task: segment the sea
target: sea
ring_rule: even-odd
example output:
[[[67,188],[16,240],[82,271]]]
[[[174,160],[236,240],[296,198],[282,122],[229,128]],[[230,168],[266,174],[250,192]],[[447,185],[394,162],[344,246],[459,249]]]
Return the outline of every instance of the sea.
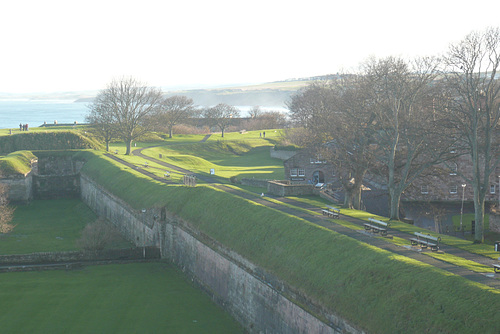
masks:
[[[76,102],[72,100],[0,100],[0,128],[6,129],[13,128],[19,128],[19,124],[27,124],[31,127],[39,127],[45,123],[50,124],[58,123],[59,124],[73,124],[76,122],[79,124],[84,123],[85,117],[89,111],[89,102]]]
[[[31,127],[38,127],[44,124],[76,124],[81,124],[85,122],[85,117],[89,112],[89,102],[77,102],[73,100],[23,100],[19,99],[15,100],[0,100],[0,129],[12,129],[19,128],[19,124],[27,124]],[[235,106],[240,110],[242,118],[248,116],[248,112],[254,107],[251,106]],[[288,110],[282,107],[265,107],[261,107],[261,111],[278,111],[286,113]]]

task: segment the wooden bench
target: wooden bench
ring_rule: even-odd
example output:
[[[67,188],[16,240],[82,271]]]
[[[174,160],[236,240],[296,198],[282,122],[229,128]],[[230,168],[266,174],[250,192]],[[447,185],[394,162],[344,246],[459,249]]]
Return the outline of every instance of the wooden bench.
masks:
[[[340,209],[330,206],[329,207],[328,205],[326,209],[322,209],[322,214],[334,218],[339,218]]]
[[[377,220],[373,218],[369,218],[370,223],[364,223],[364,226],[365,230],[370,231],[374,233],[379,233],[379,231],[382,236],[387,236],[387,228],[389,227],[389,223],[384,222]]]
[[[442,239],[439,237],[434,237],[430,235],[417,232],[413,232],[416,237],[417,238],[410,238],[411,244],[412,246],[416,246],[419,245],[423,248],[425,248],[430,247],[432,251],[437,251],[439,248],[439,243]]]
[[[495,274],[496,273],[500,273],[500,264],[493,264]]]

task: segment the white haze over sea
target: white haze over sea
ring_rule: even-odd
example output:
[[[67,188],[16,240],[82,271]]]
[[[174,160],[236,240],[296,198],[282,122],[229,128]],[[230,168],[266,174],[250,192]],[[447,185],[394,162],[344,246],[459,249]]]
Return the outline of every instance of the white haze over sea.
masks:
[[[60,124],[73,124],[76,122],[81,125],[85,120],[85,116],[89,111],[89,103],[79,102],[75,102],[72,100],[0,100],[0,128],[11,128],[12,129],[19,128],[19,124],[27,124],[31,127],[39,127],[45,123],[52,124],[56,121]],[[241,112],[241,117],[246,117],[252,108],[251,106],[236,106]],[[261,111],[272,111],[287,112],[287,109],[280,107],[261,107]]]

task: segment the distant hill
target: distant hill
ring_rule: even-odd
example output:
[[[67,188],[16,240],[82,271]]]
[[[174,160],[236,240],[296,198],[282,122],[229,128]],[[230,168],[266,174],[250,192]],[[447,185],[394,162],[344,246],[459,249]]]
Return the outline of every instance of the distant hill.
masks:
[[[319,77],[287,80],[256,85],[231,87],[226,88],[210,89],[183,90],[166,92],[166,96],[183,95],[193,99],[195,104],[201,106],[211,106],[220,103],[224,103],[236,106],[252,106],[275,107],[285,107],[288,100],[300,89],[308,85],[311,81],[328,79],[328,76]]]
[[[255,85],[227,87],[226,88],[174,90],[165,92],[165,96],[183,95],[193,99],[195,105],[204,106],[211,106],[220,103],[224,103],[237,106],[285,107],[287,102],[293,94],[313,81],[335,79],[338,75],[333,74],[327,75],[304,78],[297,78]],[[92,102],[98,91],[87,91],[83,92],[63,92],[32,94],[14,94],[0,93],[0,99],[34,99],[38,100],[49,99],[56,99],[73,100],[76,102]]]

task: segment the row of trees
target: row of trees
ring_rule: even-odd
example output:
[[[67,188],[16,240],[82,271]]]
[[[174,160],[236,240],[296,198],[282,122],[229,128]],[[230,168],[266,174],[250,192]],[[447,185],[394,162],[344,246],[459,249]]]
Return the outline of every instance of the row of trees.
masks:
[[[112,81],[104,90],[100,91],[91,106],[86,121],[93,125],[96,131],[103,139],[106,144],[106,149],[109,150],[109,144],[113,139],[120,138],[126,145],[126,155],[130,154],[133,141],[151,131],[166,129],[172,139],[174,127],[194,117],[201,117],[206,119],[210,125],[218,128],[224,138],[224,133],[232,123],[232,119],[240,117],[240,113],[238,109],[232,106],[222,103],[210,108],[202,109],[196,108],[192,99],[185,96],[178,96],[164,97],[162,91],[156,88],[149,87],[133,78],[125,78]],[[251,113],[251,119],[260,119],[268,125],[270,119],[281,119],[285,117],[274,112],[263,112],[258,108],[254,108]]]
[[[473,32],[458,43],[451,46],[444,58],[429,57],[410,61],[400,58],[370,59],[361,65],[357,73],[339,76],[337,80],[313,84],[294,95],[288,105],[292,117],[299,129],[292,136],[296,142],[314,149],[335,165],[346,194],[345,204],[352,207],[360,207],[361,184],[367,172],[385,179],[390,197],[390,219],[399,219],[399,205],[402,194],[415,179],[428,173],[433,166],[446,164],[458,155],[469,155],[472,162],[472,176],[461,175],[474,189],[474,197],[476,228],[475,239],[483,242],[484,211],[485,197],[489,187],[490,177],[500,162],[498,147],[500,85],[497,79],[497,72],[500,62],[500,29],[490,28],[483,32]]]

